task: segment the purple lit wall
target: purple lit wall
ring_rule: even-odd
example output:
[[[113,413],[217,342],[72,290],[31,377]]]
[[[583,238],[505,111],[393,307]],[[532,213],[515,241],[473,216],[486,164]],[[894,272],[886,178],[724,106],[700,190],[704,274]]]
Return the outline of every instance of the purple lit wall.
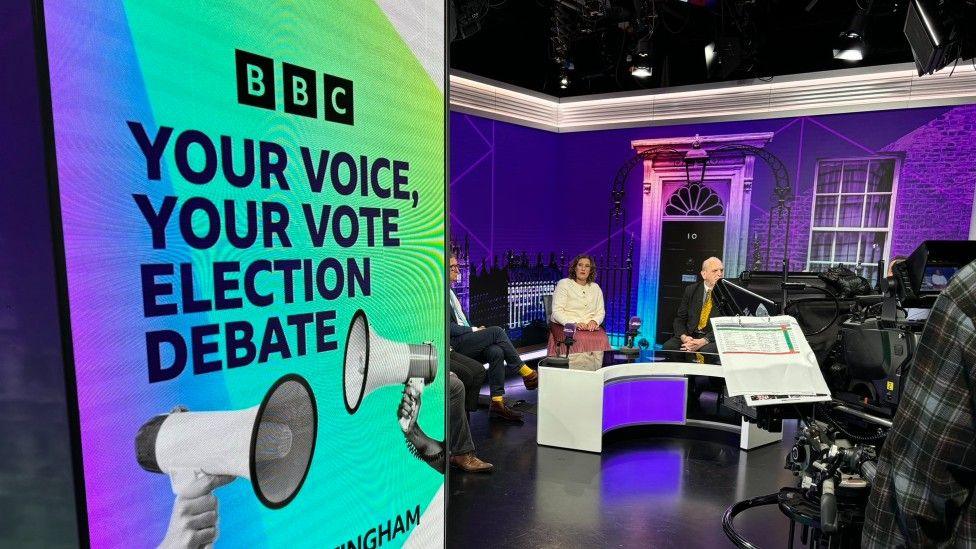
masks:
[[[452,232],[470,235],[472,261],[502,255],[509,248],[534,254],[564,253],[569,257],[581,252],[601,254],[606,247],[610,186],[619,167],[635,154],[630,142],[641,139],[771,132],[774,138],[764,147],[784,163],[795,191],[789,251],[791,269],[806,269],[811,232],[814,180],[818,162],[828,159],[898,157],[889,257],[908,254],[924,239],[968,239],[976,182],[976,171],[971,167],[976,154],[976,105],[832,115],[639,128],[558,134],[535,130],[452,112]],[[775,234],[769,239],[770,259],[764,256],[774,180],[771,171],[757,159],[751,198],[746,267],[752,264],[754,236],[759,235],[765,268],[779,269],[783,246],[782,236]],[[625,200],[627,233],[640,238],[643,170],[636,168],[629,174]]]
[[[952,109],[884,147],[883,151],[904,154],[894,221],[892,255],[908,255],[920,241],[927,239],[959,239],[968,234],[970,221],[968,216],[973,200],[976,183],[976,104]]]
[[[501,258],[507,250],[525,251],[531,254],[549,250],[557,239],[558,229],[551,221],[556,217],[554,208],[558,208],[562,201],[557,179],[558,155],[558,134],[451,112],[451,167],[450,190],[451,233],[462,242],[468,237],[473,263],[477,265],[482,259]]]

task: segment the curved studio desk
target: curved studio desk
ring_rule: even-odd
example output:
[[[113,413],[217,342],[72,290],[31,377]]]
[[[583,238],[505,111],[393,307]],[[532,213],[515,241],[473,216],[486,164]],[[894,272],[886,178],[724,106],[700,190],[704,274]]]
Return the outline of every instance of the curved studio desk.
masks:
[[[687,418],[688,376],[706,376],[724,379],[723,368],[719,365],[678,362],[644,362],[606,366],[593,371],[539,366],[537,444],[600,453],[604,433],[619,428],[639,425],[674,424],[716,429],[740,434],[740,449],[747,450],[782,440],[782,432],[771,433],[741,419],[739,425]]]

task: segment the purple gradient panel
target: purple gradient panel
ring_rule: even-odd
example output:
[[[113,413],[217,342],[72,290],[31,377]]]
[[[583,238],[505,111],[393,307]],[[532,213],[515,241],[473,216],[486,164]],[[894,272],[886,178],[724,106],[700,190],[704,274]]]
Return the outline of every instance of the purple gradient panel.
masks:
[[[536,253],[556,251],[560,246],[555,234],[570,231],[574,226],[574,220],[562,220],[561,196],[568,190],[556,180],[559,134],[459,113],[451,113],[450,220],[452,237],[460,244],[469,239],[473,264],[479,265],[482,260],[501,259],[507,250],[525,251],[534,257]]]
[[[629,499],[642,498],[649,496],[671,496],[680,495],[683,464],[683,454],[678,450],[666,449],[630,451],[605,458],[601,466],[601,497],[603,501],[619,504]]]
[[[604,387],[603,432],[630,425],[653,424],[684,424],[686,416],[687,379],[683,377],[671,378],[640,379],[631,381],[622,381],[608,384]]]

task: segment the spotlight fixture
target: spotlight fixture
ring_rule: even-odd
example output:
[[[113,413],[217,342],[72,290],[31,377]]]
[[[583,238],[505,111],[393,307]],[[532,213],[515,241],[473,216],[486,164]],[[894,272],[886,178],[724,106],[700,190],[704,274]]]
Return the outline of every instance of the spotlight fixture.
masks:
[[[864,36],[864,32],[868,16],[873,0],[864,0],[865,4],[857,3],[857,7],[851,23],[846,30],[840,33],[835,41],[833,52],[833,58],[850,62],[858,62],[863,60],[866,50],[866,42]]]
[[[639,40],[636,47],[634,59],[634,63],[631,68],[631,75],[638,78],[647,78],[653,75],[653,68],[651,64],[649,41],[649,35]]]
[[[570,84],[570,80],[567,68],[564,66],[560,68],[559,77],[559,85],[560,89],[567,89]]]
[[[653,72],[652,68],[648,64],[639,62],[633,66],[631,70],[631,75],[638,78],[647,78],[652,76]]]

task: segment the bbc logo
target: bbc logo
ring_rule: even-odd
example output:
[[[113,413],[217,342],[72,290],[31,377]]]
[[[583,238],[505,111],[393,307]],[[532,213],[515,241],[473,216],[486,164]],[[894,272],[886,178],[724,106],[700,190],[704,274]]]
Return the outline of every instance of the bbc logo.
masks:
[[[238,100],[240,104],[272,110],[277,110],[277,97],[275,87],[274,59],[237,49],[235,53],[236,79]],[[286,113],[312,118],[319,118],[318,102],[318,79],[314,70],[288,63],[282,62],[281,67],[283,87],[283,108]],[[353,81],[323,73],[321,83],[323,91],[324,118],[328,121],[350,125],[354,125],[354,112]]]

